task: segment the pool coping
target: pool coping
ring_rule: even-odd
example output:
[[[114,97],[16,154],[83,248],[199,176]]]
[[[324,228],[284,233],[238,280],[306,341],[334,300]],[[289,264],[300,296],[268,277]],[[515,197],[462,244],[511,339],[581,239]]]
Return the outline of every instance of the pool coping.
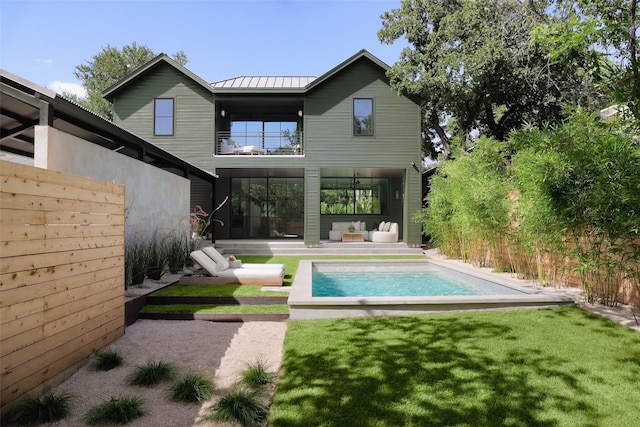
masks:
[[[530,282],[509,277],[504,277],[464,268],[455,267],[445,262],[433,259],[401,260],[304,260],[300,261],[288,300],[291,320],[302,319],[367,316],[406,315],[431,312],[475,310],[487,310],[544,307],[575,304],[574,300],[567,296],[550,293]],[[464,296],[368,297],[312,297],[311,274],[313,264],[359,264],[365,262],[386,263],[390,265],[405,264],[427,264],[469,275],[524,292],[522,295],[486,295]]]

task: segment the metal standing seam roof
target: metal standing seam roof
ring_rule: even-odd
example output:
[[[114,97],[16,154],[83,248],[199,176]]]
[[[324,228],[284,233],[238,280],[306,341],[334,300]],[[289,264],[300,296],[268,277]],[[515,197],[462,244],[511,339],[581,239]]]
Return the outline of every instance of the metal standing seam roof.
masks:
[[[318,77],[312,76],[241,76],[211,83],[211,88],[223,89],[251,88],[260,89],[268,88],[281,89],[286,89],[303,88],[316,79]]]

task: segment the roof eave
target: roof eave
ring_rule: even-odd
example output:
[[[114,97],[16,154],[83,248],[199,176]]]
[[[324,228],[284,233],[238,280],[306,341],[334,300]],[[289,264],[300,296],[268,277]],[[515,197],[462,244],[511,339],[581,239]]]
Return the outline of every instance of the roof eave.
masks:
[[[305,91],[308,91],[318,86],[360,59],[365,58],[372,62],[386,72],[391,67],[364,49],[361,50],[319,77],[305,87]]]
[[[103,91],[103,97],[109,101],[128,86],[161,64],[165,64],[169,65],[198,84],[202,87],[211,92],[213,91],[211,86],[207,82],[178,63],[165,54],[161,53],[145,64],[126,76],[116,83]]]

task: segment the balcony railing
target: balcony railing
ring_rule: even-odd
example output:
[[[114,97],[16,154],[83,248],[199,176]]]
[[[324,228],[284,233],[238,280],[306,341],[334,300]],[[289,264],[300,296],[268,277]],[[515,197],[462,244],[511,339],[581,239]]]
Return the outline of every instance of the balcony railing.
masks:
[[[218,131],[216,141],[216,155],[301,155],[304,153],[303,146],[303,132],[299,131],[288,134],[280,132],[255,132],[241,133],[225,131]]]

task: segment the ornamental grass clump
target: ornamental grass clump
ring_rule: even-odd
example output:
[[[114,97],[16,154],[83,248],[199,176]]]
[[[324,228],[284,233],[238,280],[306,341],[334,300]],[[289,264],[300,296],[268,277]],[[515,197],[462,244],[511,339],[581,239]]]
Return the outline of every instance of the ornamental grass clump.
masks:
[[[124,358],[121,354],[114,350],[107,349],[105,350],[101,350],[95,353],[94,356],[93,365],[94,369],[102,371],[108,371],[122,365],[124,362]]]
[[[176,274],[183,270],[185,264],[185,260],[188,255],[187,252],[188,239],[187,232],[181,229],[173,233],[166,235],[164,241],[164,246],[166,253],[167,265],[171,274]]]
[[[213,395],[214,387],[213,381],[207,377],[201,374],[193,373],[195,374],[188,374],[181,379],[173,383],[170,388],[170,391],[174,400],[189,402],[201,402],[208,399]]]
[[[241,374],[243,384],[252,389],[256,390],[260,390],[272,384],[275,380],[275,375],[267,370],[266,363],[262,360],[258,360],[253,363],[248,363],[246,369]]]
[[[30,425],[55,422],[64,419],[69,413],[72,399],[72,395],[65,393],[56,394],[51,391],[47,391],[42,397],[25,397],[19,400],[8,409],[6,413],[2,418],[2,425]]]
[[[126,424],[149,413],[145,407],[146,401],[140,397],[132,396],[124,396],[117,398],[112,398],[97,406],[91,408],[84,416],[84,420],[88,425],[107,424],[111,423],[116,424]]]
[[[133,372],[129,375],[128,380],[129,384],[139,386],[150,387],[166,380],[170,380],[174,378],[176,369],[174,364],[162,360],[158,361],[153,361],[149,360],[143,365],[136,366]]]
[[[240,386],[236,386],[224,394],[221,398],[211,409],[211,413],[210,418],[217,421],[237,423],[245,427],[258,426],[262,425],[268,415],[268,407],[263,401],[262,395],[257,391],[248,389]]]

